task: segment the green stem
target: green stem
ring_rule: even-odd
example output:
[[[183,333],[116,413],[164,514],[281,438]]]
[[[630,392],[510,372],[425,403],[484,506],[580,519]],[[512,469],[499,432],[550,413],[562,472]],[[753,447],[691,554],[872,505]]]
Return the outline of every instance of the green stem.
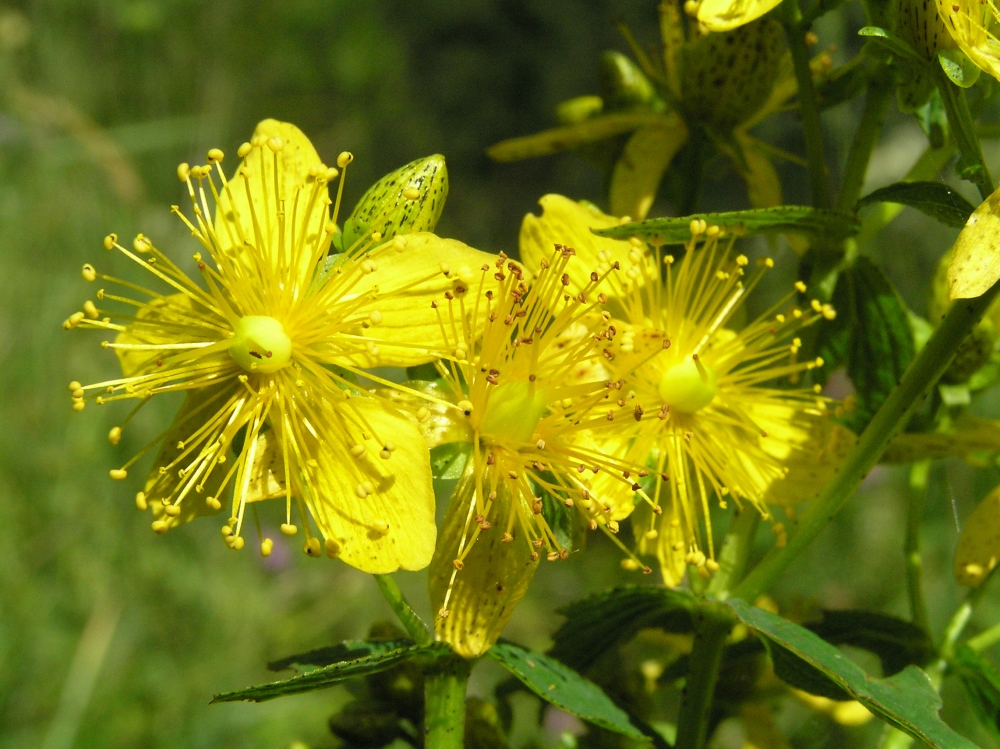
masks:
[[[374,577],[383,596],[395,613],[414,642],[419,645],[427,645],[433,641],[433,636],[408,603],[398,585],[390,575],[376,574]]]
[[[960,165],[972,172],[966,178],[977,186],[984,201],[993,191],[993,182],[983,156],[965,94],[964,90],[952,83],[938,65],[934,65],[937,86],[942,97],[953,138],[960,151]]]
[[[890,76],[884,71],[879,71],[870,81],[860,122],[851,144],[841,186],[835,204],[835,209],[842,212],[853,212],[855,205],[861,196],[864,180],[870,160],[879,136],[893,92],[893,83]]]
[[[676,749],[704,749],[708,736],[708,728],[713,698],[726,641],[734,623],[733,613],[723,604],[705,602],[696,617],[694,641],[687,680],[683,693],[677,727]]]
[[[816,208],[829,208],[831,204],[828,182],[820,115],[810,65],[809,53],[804,37],[809,28],[804,24],[798,0],[782,0],[782,14],[797,81],[800,115],[803,125],[813,203]]]
[[[754,509],[749,507],[736,513],[725,538],[718,558],[719,570],[714,574],[706,592],[708,596],[720,600],[725,600],[733,586],[738,583],[745,573],[757,528],[760,520],[760,514]]]
[[[921,461],[913,465],[910,472],[910,491],[907,512],[904,552],[905,556],[908,593],[910,602],[912,622],[926,632],[930,632],[922,586],[922,559],[920,543],[920,532],[923,516],[928,474],[930,465],[930,461]]]
[[[966,643],[972,650],[978,653],[1000,642],[1000,622],[969,639]]]
[[[981,318],[1000,290],[1000,283],[996,283],[979,298],[958,300],[953,304],[939,326],[904,374],[899,384],[890,394],[867,427],[833,479],[829,481],[803,514],[797,529],[784,548],[774,548],[762,561],[732,592],[732,596],[751,602],[771,586],[776,579],[816,537],[842,508],[859,484],[879,459],[888,443],[900,430],[950,364],[958,347]]]
[[[425,734],[424,745],[425,749],[462,749],[464,744],[465,702],[466,689],[472,662],[453,654],[437,660],[425,676],[425,709],[424,722]]]

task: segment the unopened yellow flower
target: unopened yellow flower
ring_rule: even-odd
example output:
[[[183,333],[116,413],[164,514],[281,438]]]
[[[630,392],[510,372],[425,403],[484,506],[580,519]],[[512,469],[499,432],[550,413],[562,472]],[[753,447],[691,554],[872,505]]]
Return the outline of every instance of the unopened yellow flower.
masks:
[[[716,569],[708,507],[715,497],[723,507],[731,495],[739,504],[748,503],[767,516],[769,503],[793,505],[803,498],[794,491],[815,491],[822,482],[801,481],[782,490],[781,481],[793,465],[809,462],[822,465],[818,435],[830,423],[819,387],[783,387],[820,363],[801,359],[799,331],[816,320],[834,315],[833,308],[816,301],[801,309],[788,296],[765,315],[736,332],[726,326],[771,262],[765,261],[750,275],[746,256],[730,257],[734,237],[696,220],[682,257],[664,253],[660,246],[642,254],[641,243],[618,242],[618,252],[632,252],[633,264],[626,272],[608,277],[608,308],[620,310],[614,349],[642,363],[623,372],[624,392],[656,417],[636,422],[621,421],[620,441],[631,443],[628,461],[647,465],[650,471],[668,479],[656,482],[649,493],[654,509],[645,528],[635,530],[643,549],[657,552],[667,584],[677,584],[689,564],[707,575]],[[543,216],[526,218],[536,236],[546,236],[539,226],[576,224],[576,231],[564,239],[570,243],[589,233],[588,212],[562,197],[546,196]],[[636,505],[626,500],[609,514],[616,519],[628,516]],[[612,262],[616,252],[601,249],[604,264]]]
[[[448,511],[431,568],[431,599],[437,613],[437,634],[463,656],[476,656],[492,646],[524,593],[541,557],[553,561],[567,558],[571,550],[564,528],[554,527],[550,519],[574,513],[592,529],[603,528],[615,541],[618,525],[609,515],[612,508],[631,499],[647,470],[636,470],[606,451],[596,437],[624,420],[635,425],[645,414],[624,393],[616,373],[629,362],[612,351],[615,332],[602,308],[606,298],[599,291],[614,267],[598,275],[568,247],[552,245],[539,261],[530,286],[520,266],[501,255],[494,264],[483,266],[479,280],[438,306],[442,326],[451,342],[454,361],[438,365],[448,396],[465,425],[464,441],[471,443],[470,458]],[[475,324],[463,323],[476,308],[488,310]]]
[[[192,200],[192,220],[174,208],[203,248],[193,256],[201,281],[196,281],[142,234],[128,250],[111,234],[104,244],[140,266],[161,291],[83,266],[86,281],[102,280],[116,288],[103,288],[66,324],[115,332],[117,337],[102,344],[118,353],[124,376],[90,385],[72,384],[74,408],[133,398],[139,403],[109,437],[115,445],[135,413],[155,394],[187,392],[183,407],[171,428],[110,475],[122,480],[136,460],[163,442],[137,504],[154,512],[153,530],[161,533],[191,517],[218,511],[231,493],[230,516],[221,532],[230,548],[242,549],[247,507],[259,534],[256,501],[284,498],[283,534],[296,535],[292,509],[294,504],[309,556],[325,553],[371,573],[423,568],[430,560],[435,540],[434,503],[426,445],[416,427],[404,416],[369,396],[355,378],[379,379],[360,368],[376,365],[407,366],[435,359],[442,339],[429,301],[454,287],[467,263],[478,268],[485,254],[427,233],[398,236],[383,244],[377,234],[364,235],[350,252],[328,258],[349,152],[339,155],[336,168],[323,165],[308,139],[291,124],[267,120],[259,124],[251,141],[239,147],[240,166],[229,180],[222,170],[223,152],[212,149],[206,166],[180,165],[178,173]],[[341,180],[332,216],[328,185]],[[274,541],[261,538],[261,554],[269,555]]]

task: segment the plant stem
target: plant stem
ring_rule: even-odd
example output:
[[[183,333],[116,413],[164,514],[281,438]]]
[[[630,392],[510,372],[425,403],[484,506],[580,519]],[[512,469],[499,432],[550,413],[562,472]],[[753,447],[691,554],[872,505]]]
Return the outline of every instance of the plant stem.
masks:
[[[929,633],[929,626],[922,588],[922,560],[920,542],[920,532],[923,516],[927,482],[930,462],[925,460],[914,464],[911,468],[909,485],[910,489],[906,522],[906,536],[904,548],[908,592],[911,610],[911,619],[914,624]]]
[[[934,65],[937,86],[942,97],[953,138],[960,151],[960,165],[973,172],[967,178],[977,186],[984,201],[993,191],[993,182],[982,153],[964,91],[950,81],[938,65]]]
[[[433,636],[407,602],[399,586],[391,576],[377,573],[374,577],[382,594],[414,642],[419,645],[427,645],[433,641]]]
[[[1000,623],[998,623],[966,641],[966,644],[974,651],[978,653],[1000,642]]]
[[[823,137],[818,106],[813,82],[808,49],[804,37],[809,28],[804,25],[798,0],[783,0],[782,7],[783,20],[797,80],[800,115],[803,125],[813,205],[818,208],[829,208],[831,204],[824,153]]]
[[[694,643],[690,658],[689,672],[684,690],[678,719],[675,749],[704,749],[708,736],[708,727],[714,694],[726,641],[734,623],[733,615],[726,605],[706,601],[699,611],[695,624]]]
[[[886,71],[880,70],[870,79],[860,123],[851,144],[841,186],[835,204],[835,210],[843,212],[853,212],[854,206],[860,197],[868,166],[884,121],[893,90],[892,79]]]
[[[753,542],[760,519],[760,515],[754,508],[748,507],[735,514],[723,543],[718,560],[720,568],[713,576],[706,592],[708,596],[723,601],[728,597],[730,589],[739,582],[745,572]]]
[[[950,364],[958,347],[981,318],[1000,290],[1000,283],[996,283],[979,298],[958,300],[952,305],[940,325],[905,372],[899,384],[890,394],[867,427],[833,479],[829,481],[804,513],[797,529],[785,547],[772,549],[762,561],[732,592],[732,596],[751,602],[772,585],[775,580],[816,537],[842,508],[859,484],[879,459],[888,443],[900,430]]]
[[[425,738],[424,745],[425,749],[462,749],[464,743],[465,701],[466,688],[472,662],[452,654],[436,661],[425,676],[425,711],[424,718]]]

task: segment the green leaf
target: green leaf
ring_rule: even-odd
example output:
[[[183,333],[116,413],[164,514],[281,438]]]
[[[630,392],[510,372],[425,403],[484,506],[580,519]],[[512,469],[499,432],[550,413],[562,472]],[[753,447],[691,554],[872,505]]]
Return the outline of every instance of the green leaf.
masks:
[[[631,722],[627,714],[615,705],[607,695],[596,685],[554,658],[526,650],[512,643],[499,642],[487,651],[486,656],[502,665],[539,697],[562,710],[604,729],[639,740],[646,738]]]
[[[430,452],[432,475],[434,479],[445,480],[458,480],[462,474],[472,449],[472,442],[451,442],[432,448]]]
[[[626,586],[590,596],[572,603],[558,611],[567,619],[553,635],[554,644],[549,654],[576,669],[583,670],[590,666],[601,654],[619,642],[627,640],[641,629],[654,626],[670,632],[689,632],[693,630],[693,612],[696,606],[696,598],[684,591],[645,586]]]
[[[909,666],[894,676],[883,679],[870,677],[857,665],[845,657],[838,649],[815,634],[774,614],[752,606],[739,599],[725,601],[745,625],[759,634],[771,645],[775,644],[820,673],[870,710],[908,734],[936,749],[975,749],[975,745],[951,729],[938,716],[941,700],[926,674],[915,666]]]
[[[336,645],[321,648],[269,662],[267,666],[270,671],[280,671],[292,668],[303,671],[369,656],[395,651],[413,645],[411,640],[355,640],[340,643]]]
[[[833,645],[849,645],[867,650],[877,655],[881,662],[884,675],[890,676],[901,671],[908,665],[926,666],[935,656],[934,645],[924,630],[908,621],[876,612],[857,610],[824,610],[821,620],[807,623],[807,628]]]
[[[915,347],[906,309],[888,279],[868,258],[861,256],[839,276],[832,301],[838,316],[833,320],[823,320],[820,325],[817,350],[824,363],[815,373],[822,382],[834,368],[846,363],[848,375],[854,384],[857,397],[857,410],[848,417],[850,427],[859,434],[894,387],[914,356]]]
[[[959,49],[938,50],[937,57],[939,62],[947,77],[960,88],[969,88],[974,85],[979,78],[981,70],[966,54]]]
[[[964,227],[975,207],[956,191],[947,185],[937,182],[922,181],[918,182],[900,182],[877,190],[862,198],[856,205],[856,210],[881,201],[906,205],[914,208],[948,226],[959,228]]]
[[[866,26],[859,30],[858,34],[871,39],[885,48],[897,57],[907,61],[916,63],[926,66],[927,62],[905,41],[898,36],[882,28],[874,26]]]
[[[577,124],[555,128],[532,135],[506,140],[494,145],[487,150],[488,156],[495,161],[508,162],[552,154],[633,131],[641,127],[661,124],[668,120],[662,115],[654,112],[636,112],[602,115]]]
[[[950,665],[960,679],[970,696],[978,717],[996,738],[1000,739],[1000,674],[993,664],[966,645],[960,645]]]
[[[450,653],[450,649],[442,643],[435,643],[427,646],[403,645],[390,650],[377,651],[367,655],[337,662],[288,679],[232,692],[216,695],[211,702],[228,702],[244,700],[259,702],[287,695],[311,691],[328,687],[353,678],[374,674],[388,669],[402,662],[418,656],[434,656],[445,652]]]
[[[860,231],[860,222],[856,217],[838,212],[802,206],[781,206],[770,208],[718,213],[701,213],[678,218],[659,218],[623,224],[618,226],[594,231],[599,236],[621,239],[636,237],[658,241],[664,244],[684,244],[691,238],[690,225],[692,220],[703,219],[710,225],[716,225],[728,230],[741,231],[744,236],[775,233],[785,233],[819,235],[836,241],[852,236]]]

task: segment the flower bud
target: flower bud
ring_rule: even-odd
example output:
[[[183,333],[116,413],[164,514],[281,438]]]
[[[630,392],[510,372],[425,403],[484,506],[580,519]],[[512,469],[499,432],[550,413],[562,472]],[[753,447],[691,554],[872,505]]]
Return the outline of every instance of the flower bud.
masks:
[[[607,51],[602,54],[600,63],[601,91],[608,110],[618,110],[647,105],[655,98],[655,89],[637,65],[628,56],[616,51]]]
[[[726,131],[745,121],[765,104],[779,75],[780,62],[784,44],[784,32],[779,22],[766,17],[726,33],[710,33],[684,47],[682,58],[681,93],[682,105],[687,116],[692,119]]]
[[[412,162],[386,175],[368,189],[356,205],[345,223],[342,244],[345,251],[349,251],[356,242],[370,232],[380,232],[382,242],[398,234],[433,231],[442,213],[448,192],[448,176],[444,157],[436,154]]]

